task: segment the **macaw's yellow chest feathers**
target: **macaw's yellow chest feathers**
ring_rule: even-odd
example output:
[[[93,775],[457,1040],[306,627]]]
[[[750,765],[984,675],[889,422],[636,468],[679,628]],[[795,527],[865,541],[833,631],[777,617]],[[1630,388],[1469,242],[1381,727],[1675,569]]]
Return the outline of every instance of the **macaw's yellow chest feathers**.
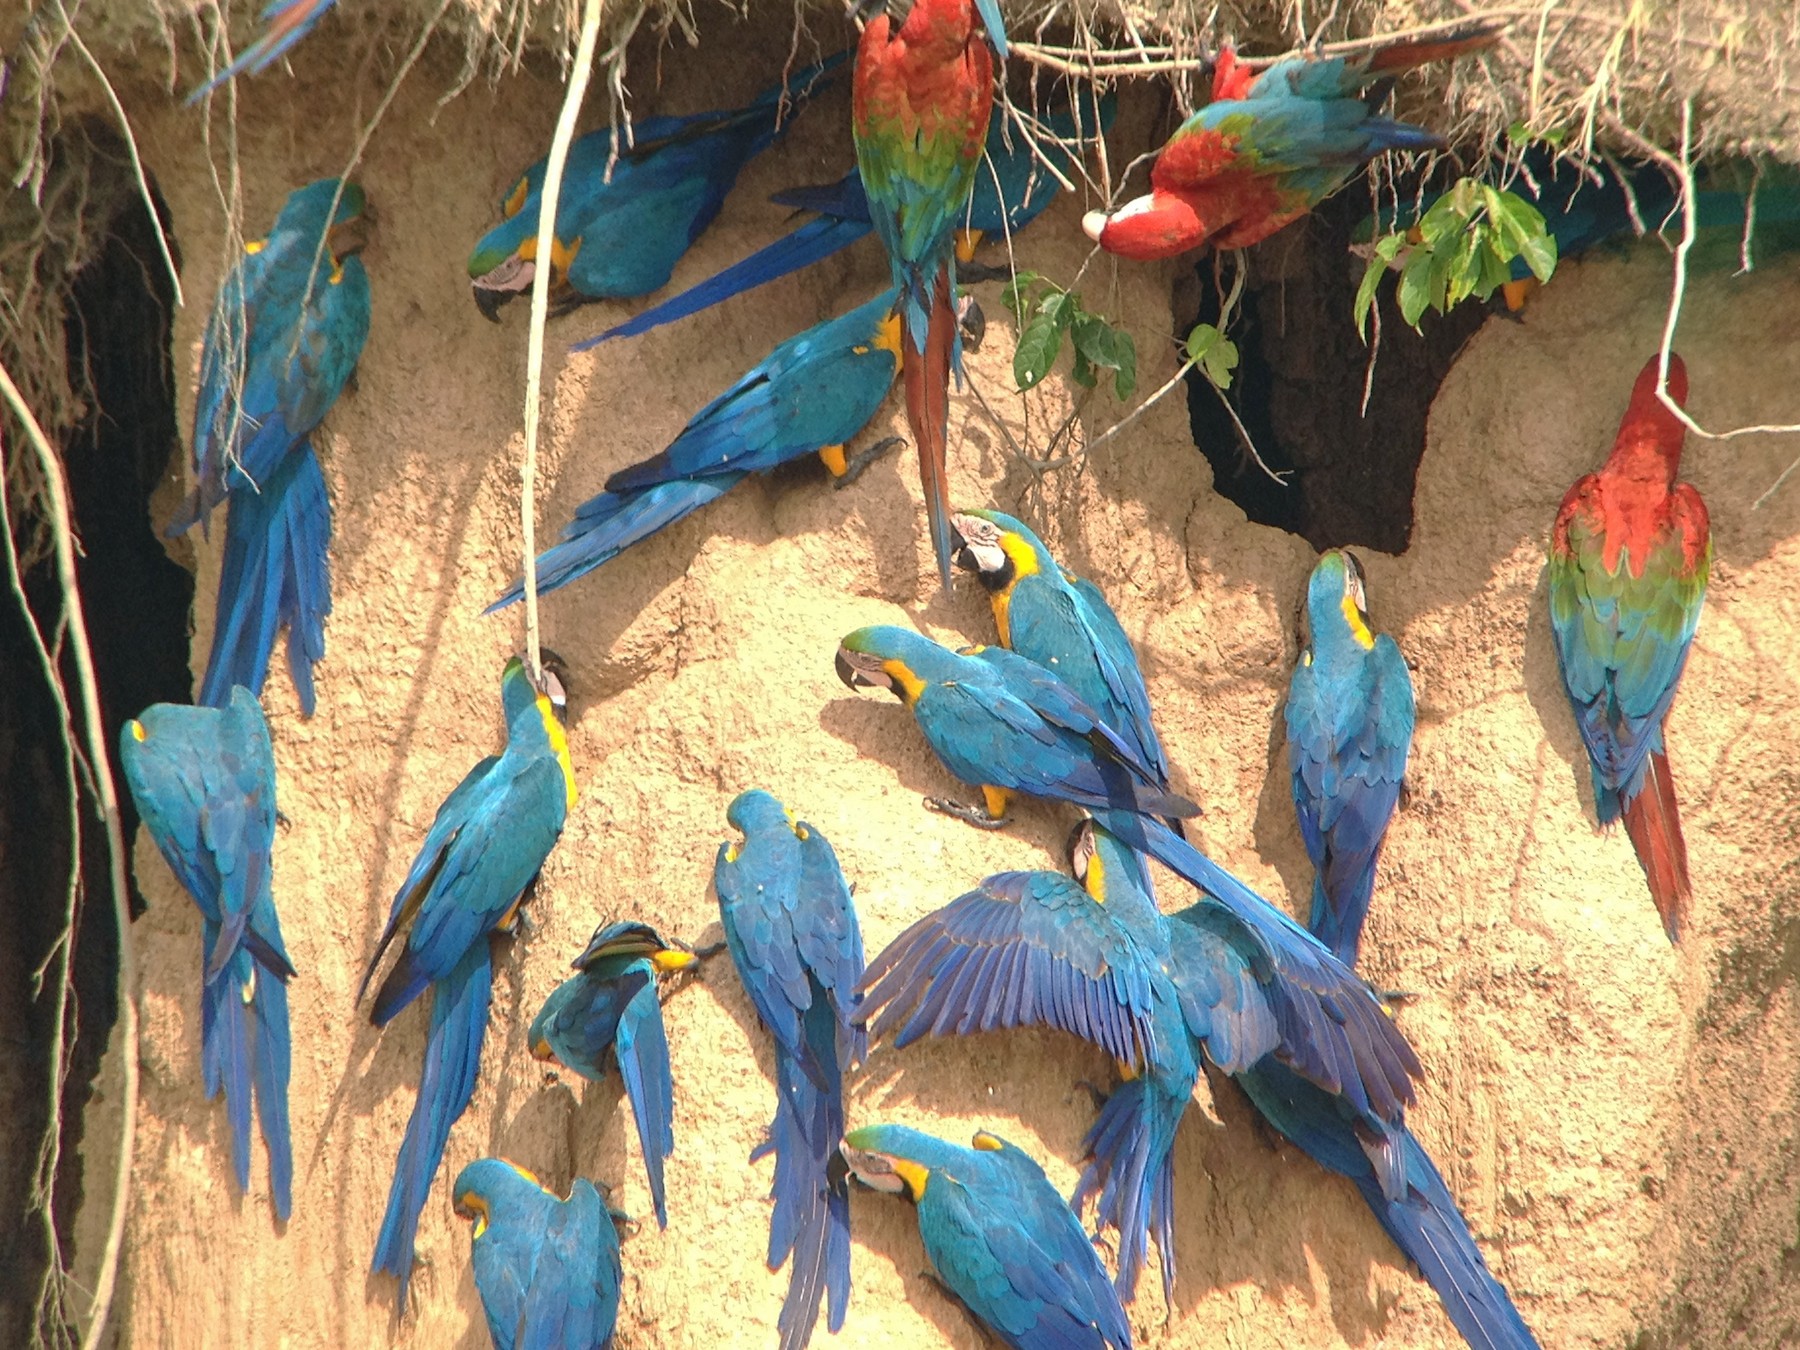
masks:
[[[566,734],[550,698],[541,694],[535,699],[535,705],[543,724],[548,742],[556,757],[564,775],[567,809],[573,810],[578,800],[578,791]]]

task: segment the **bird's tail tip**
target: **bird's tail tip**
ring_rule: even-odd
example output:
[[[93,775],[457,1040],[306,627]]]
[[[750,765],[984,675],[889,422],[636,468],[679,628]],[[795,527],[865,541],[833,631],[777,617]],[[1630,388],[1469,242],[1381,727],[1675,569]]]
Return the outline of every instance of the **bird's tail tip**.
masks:
[[[1652,751],[1643,787],[1624,807],[1625,827],[1644,871],[1651,895],[1670,941],[1678,944],[1689,923],[1692,891],[1687,852],[1672,778],[1665,752]]]

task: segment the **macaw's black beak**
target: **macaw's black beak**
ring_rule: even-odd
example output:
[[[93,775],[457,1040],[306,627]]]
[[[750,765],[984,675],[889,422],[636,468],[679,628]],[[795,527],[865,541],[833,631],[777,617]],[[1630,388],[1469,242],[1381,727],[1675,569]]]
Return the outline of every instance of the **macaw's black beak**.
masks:
[[[847,653],[840,647],[835,659],[835,667],[839,678],[845,685],[853,690],[871,686],[872,682],[853,665]]]
[[[958,313],[958,322],[965,348],[971,351],[978,351],[985,335],[985,315],[980,305],[972,295],[965,294],[959,298]]]
[[[480,313],[492,323],[500,323],[500,311],[513,297],[515,292],[491,288],[475,283],[472,287],[474,301]]]
[[[330,228],[327,234],[327,246],[334,259],[340,260],[361,252],[368,244],[375,221],[372,209],[365,204],[364,211],[358,215],[339,222]]]

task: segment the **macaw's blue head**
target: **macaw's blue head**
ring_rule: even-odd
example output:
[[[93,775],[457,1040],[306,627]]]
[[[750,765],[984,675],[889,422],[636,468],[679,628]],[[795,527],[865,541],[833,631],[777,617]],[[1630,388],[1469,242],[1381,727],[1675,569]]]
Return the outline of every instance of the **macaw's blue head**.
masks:
[[[530,290],[536,274],[539,203],[544,166],[540,163],[517,182],[502,205],[503,220],[482,236],[471,253],[467,267],[477,308],[491,321],[499,322],[499,311],[512,297]],[[566,241],[553,231],[551,242],[552,281],[565,277],[583,243],[579,236]],[[558,216],[559,224],[569,218],[566,213],[577,185],[566,181]]]
[[[216,740],[216,730],[209,725],[220,717],[216,709],[161,703],[149,706],[136,718],[125,721],[120,736],[122,769],[141,813],[153,817],[165,801],[170,808],[197,788],[198,763],[194,763],[194,753]],[[194,789],[187,788],[187,765],[196,779]]]
[[[1374,647],[1374,636],[1369,622],[1364,574],[1360,563],[1348,551],[1333,549],[1321,555],[1309,579],[1306,604],[1309,645],[1352,642],[1365,650]]]
[[[781,802],[764,789],[749,789],[739,794],[730,804],[727,811],[727,822],[747,837],[780,828],[792,828],[792,817]]]
[[[672,972],[692,966],[698,958],[685,944],[667,939],[649,924],[637,921],[615,921],[596,930],[587,947],[573,964],[575,969],[585,969],[597,961],[621,959],[648,959],[658,972]]]
[[[503,1158],[482,1158],[469,1163],[459,1173],[453,1185],[453,1206],[458,1215],[474,1222],[472,1240],[480,1240],[494,1221],[506,1222],[509,1210],[523,1203],[557,1202],[559,1198],[545,1187],[534,1174]]]
[[[910,708],[929,684],[950,678],[959,659],[941,645],[916,632],[893,625],[875,625],[856,630],[842,638],[835,663],[840,680],[849,688],[886,688]]]
[[[327,234],[327,246],[335,264],[360,251],[367,245],[373,217],[363,189],[356,182],[344,182],[339,193],[339,178],[319,179],[291,193],[282,207],[271,233],[294,232],[307,239],[317,239],[321,233]]]
[[[903,1125],[877,1124],[854,1129],[845,1134],[840,1150],[852,1174],[870,1188],[892,1194],[904,1194],[916,1202],[924,1197],[933,1172],[949,1168],[967,1157],[969,1151],[947,1141]],[[1007,1148],[1004,1141],[986,1131],[978,1131],[970,1141],[977,1152],[998,1152]]]
[[[1041,572],[1053,572],[1057,565],[1042,542],[1029,528],[1012,516],[993,510],[972,510],[952,516],[951,526],[962,541],[952,554],[957,566],[974,573],[987,592],[1004,594],[1017,579]]]
[[[539,647],[542,686],[533,684],[522,658],[514,657],[507,663],[502,675],[502,695],[505,720],[509,728],[523,710],[534,705],[540,693],[546,698],[559,723],[566,726],[569,681],[567,664],[558,654],[547,648]]]

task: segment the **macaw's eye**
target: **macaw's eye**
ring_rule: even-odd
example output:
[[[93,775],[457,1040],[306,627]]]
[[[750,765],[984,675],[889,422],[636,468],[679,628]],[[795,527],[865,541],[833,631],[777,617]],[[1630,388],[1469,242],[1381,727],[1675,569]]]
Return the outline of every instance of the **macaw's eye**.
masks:
[[[1095,846],[1092,822],[1084,819],[1075,826],[1070,835],[1067,848],[1072,875],[1079,882],[1085,884],[1089,867],[1095,852]]]
[[[891,1159],[878,1153],[858,1151],[847,1147],[842,1150],[852,1173],[864,1184],[877,1191],[892,1194],[900,1194],[906,1190],[906,1183],[896,1170]]]
[[[1345,562],[1345,586],[1346,594],[1355,604],[1358,610],[1366,615],[1367,609],[1365,575],[1361,565],[1353,554],[1344,551],[1342,555]]]
[[[1004,570],[1008,560],[1000,542],[1000,529],[992,522],[973,516],[959,514],[952,517],[952,528],[961,537],[962,543],[953,556],[956,564],[966,570],[984,574],[993,574]]]

